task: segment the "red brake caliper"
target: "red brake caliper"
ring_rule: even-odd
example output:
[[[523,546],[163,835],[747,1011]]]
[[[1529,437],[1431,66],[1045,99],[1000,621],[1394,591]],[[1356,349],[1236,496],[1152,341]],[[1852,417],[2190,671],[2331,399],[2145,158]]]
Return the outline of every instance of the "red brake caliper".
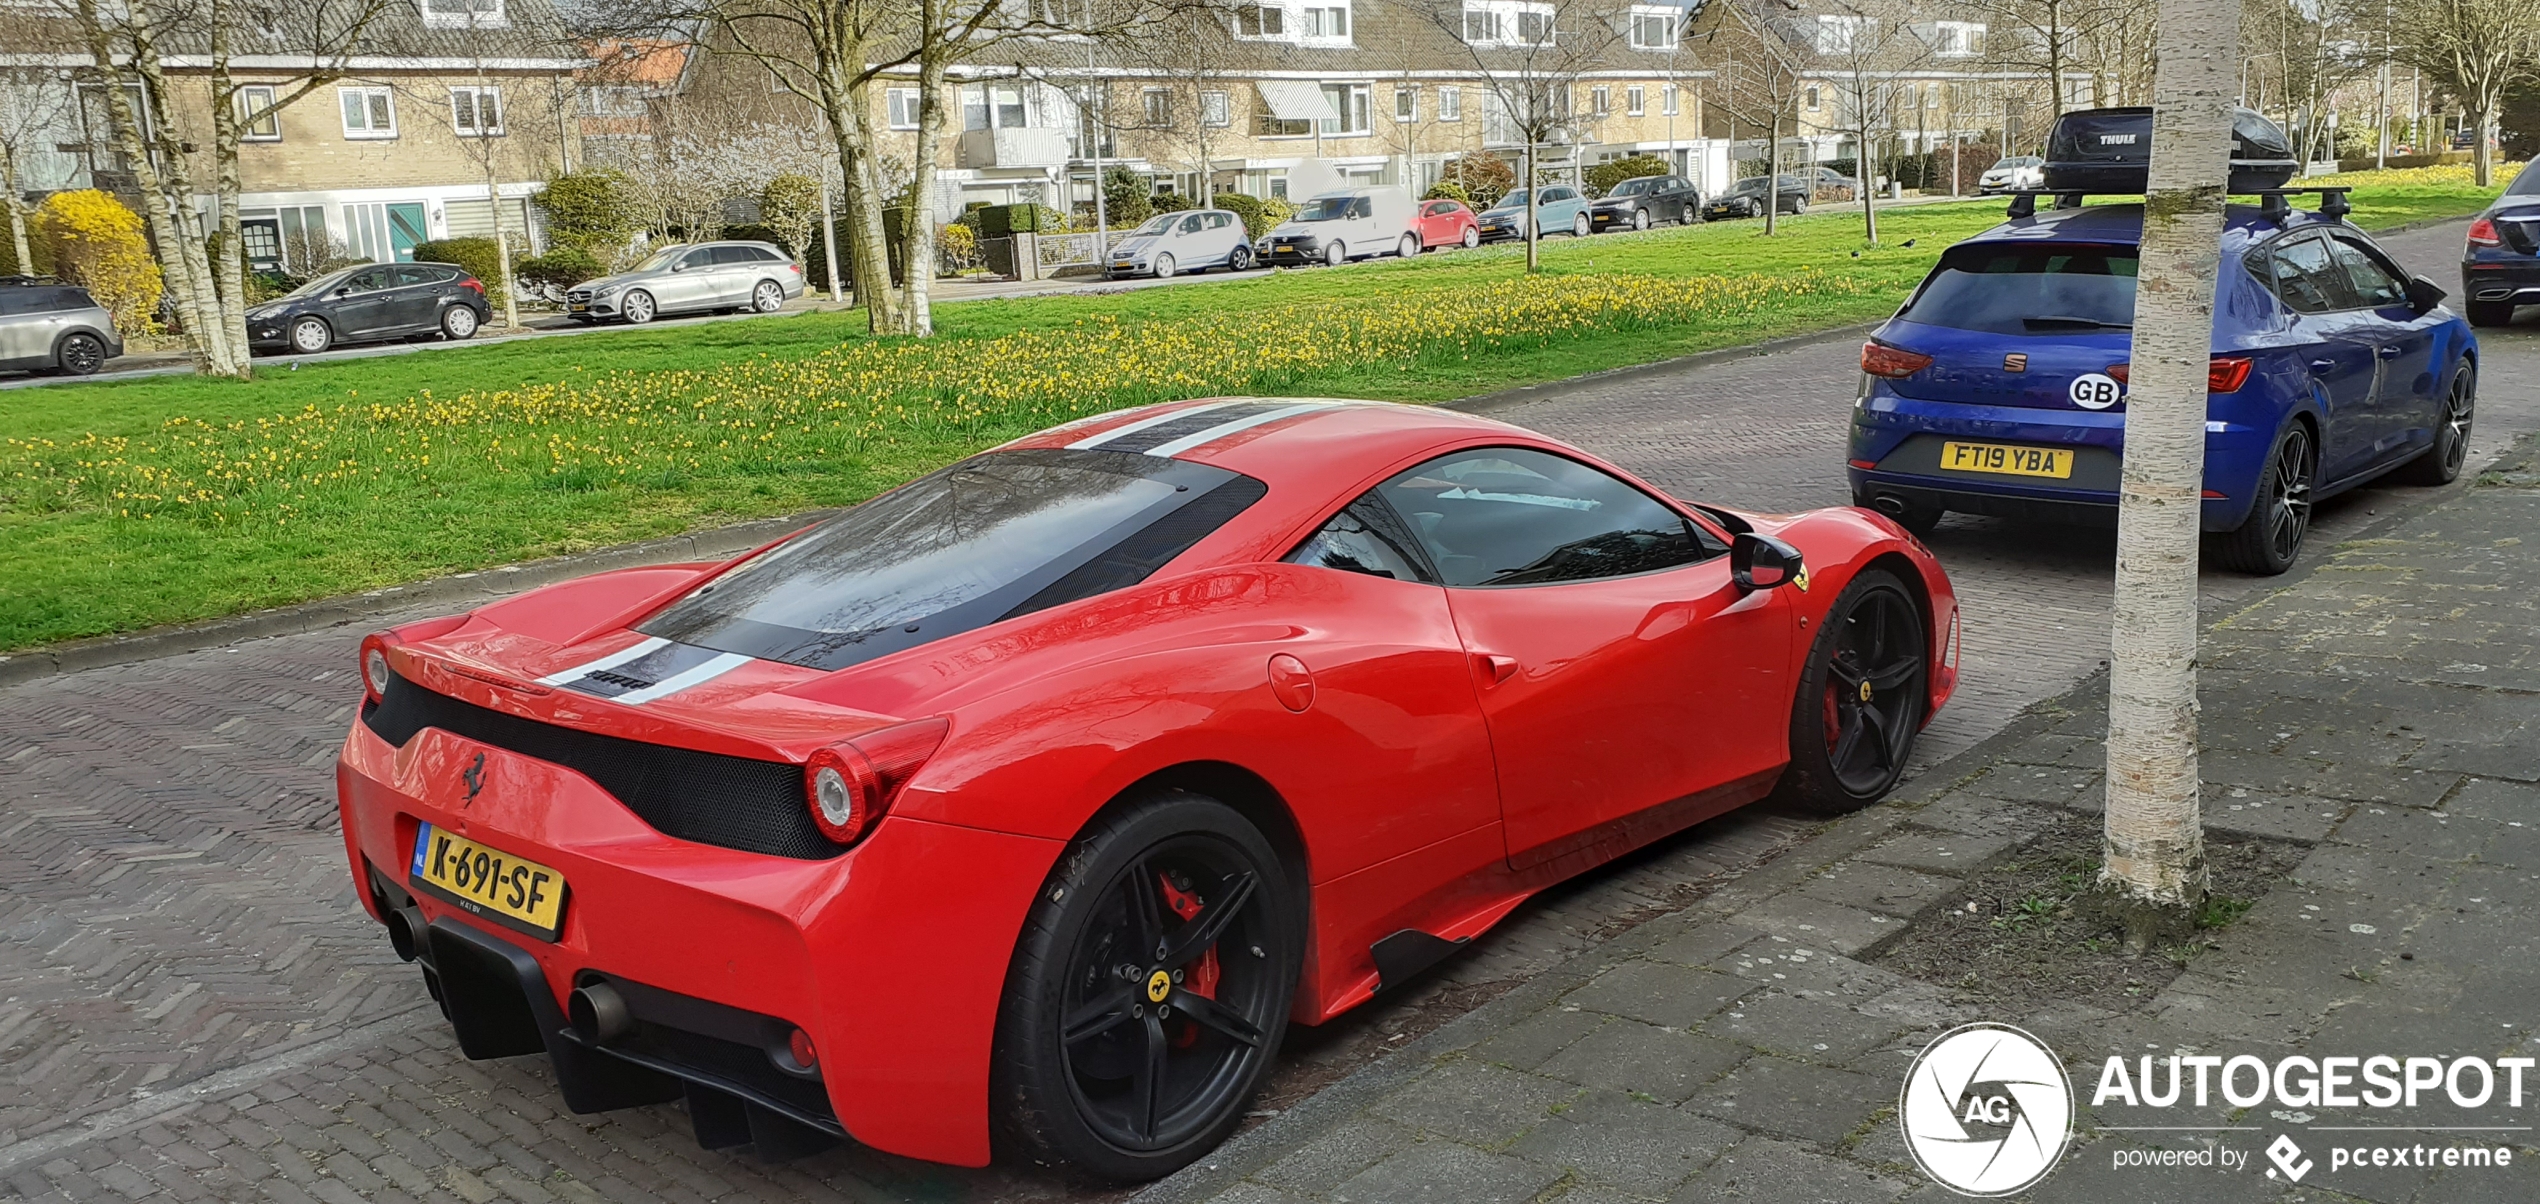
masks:
[[[1190,969],[1180,988],[1194,994],[1212,1000],[1221,973],[1217,949],[1212,945]],[[1159,874],[1159,879],[1168,907],[1186,923],[1193,922],[1203,909],[1204,903],[1198,896],[1178,888],[1169,878]],[[1174,1039],[1176,1047],[1188,1047],[1198,1038],[1198,1027],[1194,1024],[1186,1026]]]

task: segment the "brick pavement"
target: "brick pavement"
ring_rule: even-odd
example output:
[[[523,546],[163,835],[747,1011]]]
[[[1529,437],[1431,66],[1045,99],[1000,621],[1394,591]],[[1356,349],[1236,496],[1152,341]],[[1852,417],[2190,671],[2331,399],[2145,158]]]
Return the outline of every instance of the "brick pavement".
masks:
[[[508,1127],[510,1147],[542,1161],[509,1195],[569,1194],[601,1166],[666,1197],[748,1198],[828,1191],[848,1199],[1022,1200],[1065,1197],[1064,1188],[1029,1176],[963,1173],[845,1152],[777,1172],[692,1148],[674,1110],[642,1109],[592,1119],[560,1116],[536,1063],[461,1063],[408,968],[395,962],[350,897],[325,766],[350,711],[352,630],[346,628],[76,674],[0,690],[0,932],[0,1127],[0,1194],[86,1197],[111,1189],[103,1168],[150,1148],[164,1176],[192,1167],[197,1194],[234,1199],[347,1191],[363,1164],[384,1182],[403,1183],[362,1144],[412,1136],[485,1184],[503,1146],[484,1127]],[[1611,382],[1502,412],[1613,454],[1665,485],[1739,504],[1793,508],[1841,501],[1840,422],[1852,386],[1851,345],[1837,341],[1666,376]],[[1539,898],[1404,998],[1389,998],[1296,1044],[1296,1081],[1310,1083],[1435,1025],[1443,1012],[1541,976],[1648,917],[1671,911],[1761,862],[1808,830],[1795,818],[1753,811],[1698,830]],[[2034,699],[2053,694],[2095,665],[2106,554],[2084,538],[2041,550],[2030,529],[1955,520],[1934,540],[1968,592],[1971,682],[1925,744],[1925,762],[1976,742]],[[2540,423],[2540,393],[2508,381],[2531,376],[2531,334],[2494,335],[2481,441]],[[399,1110],[353,1111],[349,1083],[377,1080],[393,1065]],[[2321,516],[2325,537],[2359,526],[2385,495],[2376,490]],[[2216,579],[2208,588],[2248,597],[2256,583]],[[2429,254],[2459,237],[2447,229],[2424,235]],[[219,1170],[195,1157],[219,1148]]]
[[[2477,488],[2374,528],[2288,587],[2222,616],[2207,629],[2202,683],[2208,830],[2293,842],[2300,862],[2148,999],[2121,1008],[2069,1002],[1993,1015],[1982,983],[1916,980],[1873,962],[1916,925],[1948,924],[1979,873],[2066,818],[2098,816],[2105,688],[2095,680],[2030,713],[1893,800],[1851,817],[1681,914],[1654,921],[1450,1025],[1137,1198],[1140,1204],[1303,1204],[1307,1201],[1780,1201],[1835,1204],[1955,1199],[1916,1170],[1894,1115],[1910,1058],[1948,1027],[1977,1020],[2017,1023],[2060,1051],[2081,1105],[2074,1148],[2024,1199],[2440,1202],[2540,1197],[2539,1100],[2478,1111],[2430,1095],[2420,1108],[2230,1106],[2091,1106],[2107,1055],[2480,1057],[2532,1057],[2540,941],[2540,614],[2540,437]],[[2332,1167],[2333,1148],[2417,1145],[2511,1149],[2506,1167]],[[2119,1150],[2237,1150],[2240,1167],[2118,1167]],[[2310,1162],[2299,1185],[2275,1177],[2264,1152],[2279,1135],[2298,1143]]]

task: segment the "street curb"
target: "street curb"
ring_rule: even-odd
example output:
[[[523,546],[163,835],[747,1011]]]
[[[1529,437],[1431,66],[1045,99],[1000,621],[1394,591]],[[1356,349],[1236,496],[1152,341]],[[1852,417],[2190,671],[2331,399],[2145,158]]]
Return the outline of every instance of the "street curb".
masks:
[[[722,560],[749,550],[835,512],[824,510],[750,521],[680,535],[432,579],[345,596],[256,611],[198,623],[50,645],[0,657],[0,688],[45,677],[208,649],[244,641],[341,627],[385,614],[431,607],[457,611],[523,590],[611,569],[694,560]]]
[[[1886,321],[1880,320],[1738,345],[1658,361],[1615,368],[1438,403],[1438,408],[1468,413],[1487,414],[1529,403],[1551,400],[1591,388],[1694,369],[1745,358],[1788,351],[1827,342],[1863,338]]]
[[[1668,939],[1713,923],[1729,922],[1740,909],[1788,889],[1878,842],[1926,807],[1959,789],[2010,750],[2048,730],[2079,701],[2106,692],[2108,670],[2103,666],[2085,675],[2065,691],[2024,708],[1990,736],[1924,770],[1890,798],[1838,819],[1676,912],[1658,916],[1527,980],[1523,984],[1353,1072],[1257,1128],[1228,1141],[1206,1158],[1132,1196],[1128,1204],[1199,1204],[1316,1140],[1367,1103],[1416,1077],[1438,1058],[1468,1048],[1633,955]],[[2364,540],[2466,496],[2480,476],[2513,457],[2540,449],[2540,432],[2522,437],[2476,471],[2465,470],[2457,482],[2396,506],[2331,547]],[[2306,557],[2267,590],[2218,613],[2199,616],[2199,634],[2309,579],[2332,560],[2325,554]],[[1856,956],[1865,960],[1902,937],[1925,918],[1920,912]]]

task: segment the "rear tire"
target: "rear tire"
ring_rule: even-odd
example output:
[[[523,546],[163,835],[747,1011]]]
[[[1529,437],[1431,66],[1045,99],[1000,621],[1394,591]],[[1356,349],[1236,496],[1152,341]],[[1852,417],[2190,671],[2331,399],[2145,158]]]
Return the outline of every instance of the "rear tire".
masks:
[[[476,333],[480,325],[477,314],[471,306],[461,304],[449,306],[444,309],[440,323],[440,334],[452,341],[465,341]]]
[[[2465,359],[2455,368],[2435,420],[2433,443],[2425,451],[2393,473],[2393,480],[2403,484],[2432,487],[2448,485],[2457,479],[2465,463],[2475,410],[2475,368]]]
[[[1237,1126],[1275,1059],[1299,973],[1303,910],[1272,847],[1244,817],[1214,799],[1170,789],[1102,817],[1074,842],[1045,881],[1018,939],[1000,1012],[992,1070],[992,1108],[1014,1153],[1106,1181],[1137,1182],[1163,1177],[1211,1151]],[[1211,905],[1232,908],[1213,922]]]
[[[1790,729],[1791,760],[1776,788],[1777,798],[1821,815],[1849,812],[1873,803],[1894,787],[1908,761],[1928,704],[1929,623],[1902,581],[1889,571],[1874,569],[1858,575],[1833,602],[1813,642],[1794,699]]]
[[[2476,327],[2500,327],[2509,325],[2514,317],[2516,305],[2509,301],[2486,302],[2482,301],[2470,301],[2465,304],[2465,315],[2470,324]]]
[[[2311,508],[2311,488],[2317,466],[2308,428],[2296,422],[2281,435],[2258,481],[2251,511],[2238,528],[2211,538],[2210,557],[2220,566],[2233,571],[2265,576],[2282,574],[2296,562],[2307,531]]]
[[[1248,247],[1238,246],[1230,252],[1226,267],[1229,272],[1241,272],[1249,269],[1252,265],[1252,253]]]
[[[763,314],[779,312],[784,302],[785,298],[782,286],[773,281],[762,281],[753,289],[751,310]]]
[[[1422,247],[1421,239],[1417,234],[1406,232],[1397,244],[1397,257],[1404,259],[1413,258],[1420,254]]]
[[[1582,213],[1575,216],[1570,231],[1572,238],[1583,238],[1589,235],[1590,229],[1590,223],[1588,217]]]
[[[102,368],[107,358],[105,346],[98,337],[86,333],[73,333],[62,340],[57,349],[55,370],[59,375],[80,376],[92,375]]]

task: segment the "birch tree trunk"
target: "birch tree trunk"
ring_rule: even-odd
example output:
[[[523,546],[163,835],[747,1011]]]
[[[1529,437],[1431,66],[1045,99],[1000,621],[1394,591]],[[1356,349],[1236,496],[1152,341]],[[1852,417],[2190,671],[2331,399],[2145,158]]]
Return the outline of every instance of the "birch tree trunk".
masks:
[[[2200,0],[2159,0],[2152,156],[2141,245],[2120,495],[2111,669],[2102,896],[2125,927],[2127,946],[2138,951],[2190,932],[2205,889],[2197,755],[2197,574],[2213,307],[2220,255],[2238,57],[2240,6]]]
[[[846,213],[847,263],[855,298],[868,309],[868,328],[875,333],[895,333],[900,325],[898,295],[891,287],[888,260],[888,242],[882,216],[886,196],[872,152],[873,130],[864,86],[844,79],[858,68],[832,55],[819,80],[821,99],[840,158],[842,173],[841,199]]]
[[[16,272],[30,275],[34,274],[25,208],[19,186],[17,159],[5,145],[0,145],[0,209],[5,209],[9,230]]]
[[[243,227],[240,214],[239,146],[243,132],[230,72],[230,23],[234,16],[228,0],[214,0],[208,9],[211,26],[211,77],[216,219],[220,236],[219,261],[210,266],[215,274],[223,334],[235,352],[234,375],[243,381],[252,377],[250,345],[245,322],[246,303],[244,278]]]
[[[950,47],[940,47],[921,53],[919,64],[920,112],[914,142],[911,185],[901,224],[903,278],[896,333],[918,336],[932,335],[930,292],[935,270],[935,231],[938,160],[950,115],[959,105],[949,82]],[[931,28],[940,28],[943,20],[941,6],[930,0],[920,7]]]
[[[203,340],[210,317],[202,311],[194,284],[201,261],[199,255],[188,255],[160,177],[151,160],[139,120],[124,85],[124,74],[115,62],[113,39],[95,0],[78,0],[76,13],[97,72],[107,82],[103,90],[110,125],[118,151],[130,162],[144,206],[144,218],[158,247],[165,291],[210,371],[213,353]]]
[[[161,260],[184,263],[185,285],[191,295],[198,325],[193,340],[206,359],[202,369],[210,375],[243,376],[246,359],[244,343],[232,341],[230,311],[217,287],[209,255],[209,234],[194,203],[199,193],[193,183],[184,145],[174,122],[177,111],[156,46],[156,29],[144,20],[144,9],[135,5],[129,15],[133,71],[140,79],[146,100],[159,117],[152,129],[161,164],[157,172],[162,187],[157,192],[176,238],[175,245],[161,248]],[[243,332],[243,310],[235,326]]]

